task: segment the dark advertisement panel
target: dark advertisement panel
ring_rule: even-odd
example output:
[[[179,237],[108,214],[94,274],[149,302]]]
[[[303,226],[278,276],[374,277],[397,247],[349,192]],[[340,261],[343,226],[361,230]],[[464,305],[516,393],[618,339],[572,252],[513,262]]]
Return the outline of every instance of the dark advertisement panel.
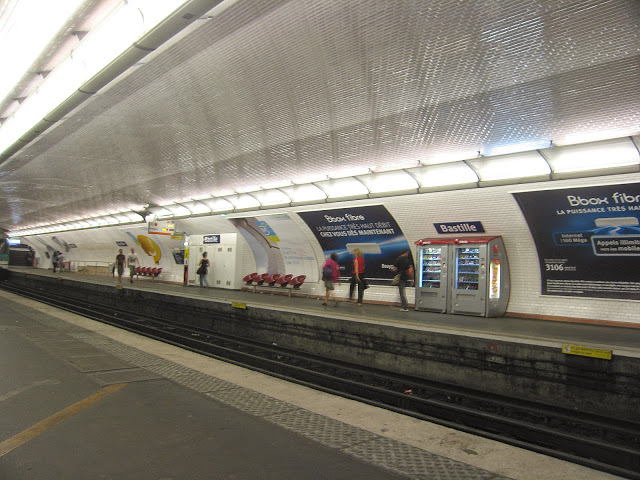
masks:
[[[640,183],[618,185],[588,187],[518,193],[513,194],[525,217],[537,248],[541,268],[542,294],[551,295],[609,298],[640,299],[640,277],[638,273],[640,265]]]
[[[359,248],[363,252],[365,261],[365,277],[375,283],[387,283],[395,274],[391,268],[403,249],[411,250],[406,238],[395,220],[384,206],[380,205],[357,207],[305,212],[297,212],[313,232],[327,257],[332,253],[336,253],[341,270],[341,276],[346,277],[351,275],[354,248]]]

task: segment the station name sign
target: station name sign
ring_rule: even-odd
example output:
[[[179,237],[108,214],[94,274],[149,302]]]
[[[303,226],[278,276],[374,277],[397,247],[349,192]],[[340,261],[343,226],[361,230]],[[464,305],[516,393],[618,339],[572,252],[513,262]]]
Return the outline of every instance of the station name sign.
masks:
[[[203,244],[219,244],[220,242],[220,235],[205,235],[203,238]]]
[[[439,234],[462,233],[469,233],[473,234],[478,233],[484,233],[485,231],[481,222],[479,221],[472,221],[468,222],[459,222],[435,223],[433,224],[436,230]]]

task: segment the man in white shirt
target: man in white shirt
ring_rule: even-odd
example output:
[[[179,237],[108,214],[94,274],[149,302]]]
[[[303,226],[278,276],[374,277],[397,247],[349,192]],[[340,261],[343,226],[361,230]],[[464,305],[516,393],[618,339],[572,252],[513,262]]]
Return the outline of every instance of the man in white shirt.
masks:
[[[136,265],[140,266],[137,254],[135,253],[135,249],[131,247],[131,252],[127,257],[127,264],[129,268],[130,272],[130,283],[134,283],[133,279],[135,275]]]

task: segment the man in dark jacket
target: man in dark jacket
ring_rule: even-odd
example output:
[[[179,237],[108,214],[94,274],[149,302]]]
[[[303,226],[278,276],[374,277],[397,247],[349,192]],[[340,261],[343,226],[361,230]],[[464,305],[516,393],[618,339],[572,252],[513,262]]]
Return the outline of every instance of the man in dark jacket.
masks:
[[[402,308],[399,310],[405,312],[409,311],[409,305],[406,296],[406,286],[413,284],[413,280],[414,272],[412,263],[409,254],[409,250],[404,249],[394,263],[394,271],[400,276],[398,284],[399,291]]]

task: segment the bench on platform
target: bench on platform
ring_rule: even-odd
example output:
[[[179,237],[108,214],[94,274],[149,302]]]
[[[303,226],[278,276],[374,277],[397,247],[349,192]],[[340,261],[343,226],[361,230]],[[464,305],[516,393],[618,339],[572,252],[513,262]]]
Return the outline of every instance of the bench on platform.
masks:
[[[254,272],[243,277],[243,281],[247,286],[251,286],[254,293],[258,291],[258,288],[265,289],[285,289],[290,297],[292,290],[299,290],[307,277],[304,275],[299,275],[294,277],[292,274],[284,274],[276,273],[270,274],[266,273],[260,274]]]

